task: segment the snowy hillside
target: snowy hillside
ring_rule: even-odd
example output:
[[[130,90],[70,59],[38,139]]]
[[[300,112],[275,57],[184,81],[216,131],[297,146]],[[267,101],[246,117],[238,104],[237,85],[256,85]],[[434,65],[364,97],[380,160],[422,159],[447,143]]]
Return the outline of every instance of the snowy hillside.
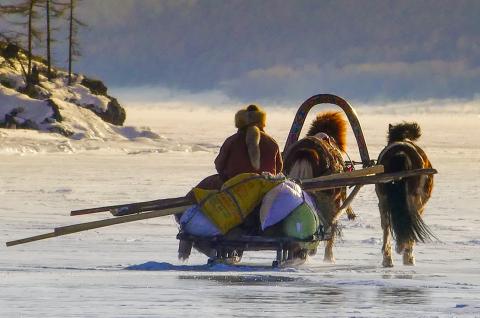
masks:
[[[127,127],[122,126],[126,118],[125,110],[120,105],[117,100],[107,94],[107,89],[102,82],[87,78],[81,75],[74,75],[72,84],[68,85],[67,74],[62,70],[54,69],[54,78],[49,82],[46,77],[46,67],[42,61],[38,59],[32,61],[32,66],[38,73],[38,83],[27,90],[22,70],[26,64],[26,59],[22,52],[18,52],[18,58],[6,58],[1,55],[2,51],[0,46],[0,138],[2,138],[2,152],[36,152],[39,148],[43,151],[72,151],[81,149],[98,148],[98,143],[103,143],[109,141],[126,141],[141,139],[149,144],[159,142],[164,143],[165,139],[146,128]],[[77,147],[72,146],[72,142],[77,144]],[[84,141],[81,144],[75,141]]]

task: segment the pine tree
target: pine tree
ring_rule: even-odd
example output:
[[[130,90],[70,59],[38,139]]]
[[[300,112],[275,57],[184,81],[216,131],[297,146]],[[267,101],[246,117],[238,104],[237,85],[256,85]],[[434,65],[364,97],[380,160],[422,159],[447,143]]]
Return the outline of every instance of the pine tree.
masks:
[[[39,16],[37,12],[37,8],[41,6],[44,0],[28,0],[23,3],[26,14],[28,18],[27,27],[27,56],[28,60],[27,73],[27,87],[33,83],[34,79],[32,73],[32,59],[33,55],[32,50],[32,43],[35,39],[40,44],[43,34],[36,25],[36,21],[38,20]]]
[[[19,19],[25,18],[27,21],[16,21],[12,23],[15,25],[19,25],[26,28],[26,33],[15,32],[16,43],[14,44],[20,45],[22,41],[20,40],[22,37],[26,37],[27,47],[26,54],[27,52],[27,68],[25,71],[23,64],[21,63],[22,68],[26,82],[27,87],[32,84],[32,42],[35,41],[40,42],[43,34],[39,29],[36,23],[39,17],[37,10],[45,0],[22,0],[19,4],[13,5],[5,5],[1,7],[3,14],[8,14],[21,17]]]
[[[46,40],[47,40],[46,44],[47,48],[47,77],[50,82],[51,78],[51,37],[50,16],[50,0],[46,0],[45,2],[46,16],[46,30],[47,36]]]
[[[56,18],[61,17],[64,13],[66,9],[66,4],[58,2],[51,0],[45,0],[45,6],[46,28],[46,48],[47,70],[47,76],[48,80],[52,80],[52,76],[51,67],[52,61],[51,46],[53,42],[56,42],[52,36],[51,17]],[[54,27],[53,30],[57,30]]]
[[[78,35],[78,30],[80,26],[87,26],[75,16],[75,9],[79,0],[70,0],[69,7],[69,43],[68,66],[68,84],[71,85],[72,83],[72,64],[74,60],[81,55],[80,50],[79,42],[77,37]]]

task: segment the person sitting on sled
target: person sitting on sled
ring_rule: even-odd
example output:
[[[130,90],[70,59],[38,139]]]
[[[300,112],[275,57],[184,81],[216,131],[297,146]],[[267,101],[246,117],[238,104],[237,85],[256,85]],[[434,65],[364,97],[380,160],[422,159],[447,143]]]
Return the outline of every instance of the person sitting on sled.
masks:
[[[237,112],[235,116],[235,126],[239,129],[235,134],[227,138],[221,147],[218,155],[214,162],[218,174],[210,176],[201,181],[196,187],[198,188],[212,190],[219,190],[224,182],[237,175],[243,173],[257,173],[268,172],[275,175],[282,172],[283,167],[283,163],[280,151],[278,145],[275,140],[264,132],[266,120],[266,113],[254,104],[249,106]],[[251,234],[259,228],[258,215],[255,217],[251,217],[245,220],[240,233],[246,233]],[[178,258],[183,260],[189,257],[192,246],[192,242],[188,240],[179,240]],[[209,254],[210,250],[208,248],[201,251],[205,254]],[[175,215],[178,223],[180,223],[180,215]],[[201,245],[197,244],[196,249],[203,250]],[[195,196],[191,190],[187,196]]]
[[[275,175],[282,172],[283,167],[283,163],[279,147],[275,140],[267,134],[264,130],[266,122],[266,113],[256,105],[249,105],[249,106],[237,112],[235,116],[235,125],[238,129],[237,133],[227,138],[221,147],[218,155],[214,162],[218,174],[208,177],[198,184],[197,187],[208,189],[219,189],[225,181],[241,173],[257,173],[268,172]]]
[[[238,129],[237,133],[227,138],[221,147],[220,151],[215,161],[215,167],[223,182],[241,173],[249,173],[253,172],[257,173],[268,172],[275,175],[282,171],[283,165],[281,154],[278,145],[274,139],[265,133],[266,113],[255,105],[249,105],[246,109],[242,109],[235,114],[235,125]]]

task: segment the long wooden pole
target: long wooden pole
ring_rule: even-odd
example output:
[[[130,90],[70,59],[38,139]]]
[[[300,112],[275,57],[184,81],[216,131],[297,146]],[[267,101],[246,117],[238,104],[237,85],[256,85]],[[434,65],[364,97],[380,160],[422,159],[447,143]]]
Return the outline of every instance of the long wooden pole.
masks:
[[[125,204],[123,204],[108,206],[76,210],[71,211],[72,216],[82,215],[96,213],[109,211],[113,211],[117,215],[124,215],[146,211],[156,210],[173,207],[186,205],[193,204],[192,198],[184,197],[171,198],[148,201]]]
[[[22,244],[54,237],[66,235],[98,228],[141,220],[176,214],[183,212],[191,206],[187,205],[185,206],[177,207],[130,215],[114,218],[83,223],[66,226],[55,228],[53,232],[8,242],[6,243],[6,247]]]
[[[8,242],[5,245],[12,246],[40,240],[79,232],[108,226],[118,224],[153,218],[180,213],[191,207],[191,204],[186,204],[182,206],[172,207],[160,210],[153,211],[118,217],[110,219],[89,222],[56,228],[53,232]],[[437,174],[437,169],[416,169],[392,173],[382,173],[374,175],[347,177],[333,179],[321,180],[318,177],[313,180],[304,180],[301,185],[304,190],[323,190],[354,185],[356,186],[369,184],[386,183],[414,176]],[[360,188],[358,188],[352,192],[352,200]]]
[[[336,214],[333,218],[331,224],[335,223],[340,217],[345,212],[352,202],[360,190],[363,186],[364,185],[356,185],[355,187],[346,199],[342,204],[338,210]]]
[[[336,179],[328,180],[323,180],[305,181],[301,183],[302,189],[307,190],[323,190],[349,186],[362,185],[382,183],[386,183],[399,180],[410,177],[422,175],[430,175],[438,173],[436,169],[413,169],[415,170],[410,170],[392,173],[384,173],[373,175],[366,176],[348,177]]]
[[[163,199],[133,203],[99,207],[75,210],[71,211],[71,216],[75,216],[95,213],[111,211],[113,215],[118,216],[125,215],[147,211],[155,210],[191,204],[195,203],[192,198],[184,196],[185,197],[180,197]],[[365,176],[373,174],[381,173],[385,170],[382,165],[375,166],[350,172],[340,173],[309,179],[302,180],[302,183],[321,181],[359,176]]]
[[[183,206],[148,212],[131,215],[124,216],[108,219],[90,222],[83,223],[67,226],[55,228],[54,232],[58,235],[65,235],[78,232],[99,228],[117,224],[119,224],[141,220],[176,214],[183,212],[191,206],[189,205],[187,206]]]
[[[54,237],[56,236],[54,232],[49,232],[51,233],[47,233],[30,237],[13,241],[7,242],[6,245],[8,247],[12,246],[17,245],[23,244],[31,242],[45,239]]]
[[[352,171],[348,172],[329,174],[331,175],[322,176],[314,178],[301,180],[302,184],[315,182],[319,181],[336,180],[345,179],[355,177],[365,176],[377,174],[384,172],[384,165],[377,165],[370,167],[366,168]]]

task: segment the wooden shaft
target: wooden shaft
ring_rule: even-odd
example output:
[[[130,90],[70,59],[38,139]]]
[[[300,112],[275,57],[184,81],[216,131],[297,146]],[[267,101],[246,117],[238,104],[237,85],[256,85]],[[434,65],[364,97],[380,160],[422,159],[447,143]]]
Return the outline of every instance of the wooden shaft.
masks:
[[[117,224],[119,224],[141,220],[176,214],[184,211],[190,207],[190,205],[182,206],[160,210],[124,216],[108,219],[96,221],[77,224],[61,227],[55,228],[54,231],[56,235],[65,235],[78,232],[99,228]]]
[[[132,203],[98,207],[71,211],[71,216],[75,216],[112,211],[112,215],[127,215],[147,211],[158,210],[173,207],[194,204],[194,201],[190,198],[185,196],[183,197],[169,198],[156,200]],[[304,180],[302,180],[302,183],[344,178],[359,176],[363,176],[371,174],[382,173],[384,169],[382,165],[375,166],[350,172],[340,173]]]
[[[36,241],[54,237],[57,236],[54,232],[50,232],[52,233],[48,233],[30,237],[13,241],[7,242],[6,245],[8,247],[12,246],[17,245],[23,244]]]
[[[336,215],[333,217],[332,224],[335,223],[346,210],[350,205],[354,198],[355,198],[359,191],[363,186],[364,185],[357,185],[348,196],[339,209]]]
[[[337,180],[347,178],[365,176],[382,173],[384,172],[384,166],[382,165],[378,165],[374,166],[349,172],[337,173],[332,174],[309,179],[301,180],[302,184],[307,183],[320,181],[331,180]]]
[[[359,191],[363,186],[364,185],[357,185],[352,191],[343,203],[341,207],[339,208],[342,210],[348,208],[353,200],[355,198]]]
[[[124,209],[134,211],[133,213],[141,212],[146,211],[155,210],[189,204],[192,200],[184,196],[185,197],[180,197],[163,199],[126,204],[123,204],[107,206],[76,210],[71,211],[71,216],[83,215],[101,212],[106,212],[111,210],[120,209]]]
[[[144,212],[158,210],[164,210],[162,209],[181,207],[194,204],[196,203],[193,196],[191,197],[187,197],[173,198],[160,200],[157,203],[148,205],[141,205],[129,206],[122,208],[112,209],[110,210],[111,214],[118,217],[128,215]]]
[[[431,175],[437,173],[437,169],[416,169],[412,170],[409,170],[391,173],[383,173],[374,175],[343,178],[328,180],[305,181],[301,183],[302,189],[307,190],[323,190],[343,187],[347,186],[364,185],[369,184],[386,183],[403,179],[404,178],[422,175]]]
[[[184,206],[165,209],[131,215],[108,219],[90,222],[55,228],[53,232],[30,237],[5,243],[7,247],[31,242],[54,237],[66,235],[89,230],[108,226],[118,224],[153,218],[181,213],[187,209],[192,205],[184,205]]]

